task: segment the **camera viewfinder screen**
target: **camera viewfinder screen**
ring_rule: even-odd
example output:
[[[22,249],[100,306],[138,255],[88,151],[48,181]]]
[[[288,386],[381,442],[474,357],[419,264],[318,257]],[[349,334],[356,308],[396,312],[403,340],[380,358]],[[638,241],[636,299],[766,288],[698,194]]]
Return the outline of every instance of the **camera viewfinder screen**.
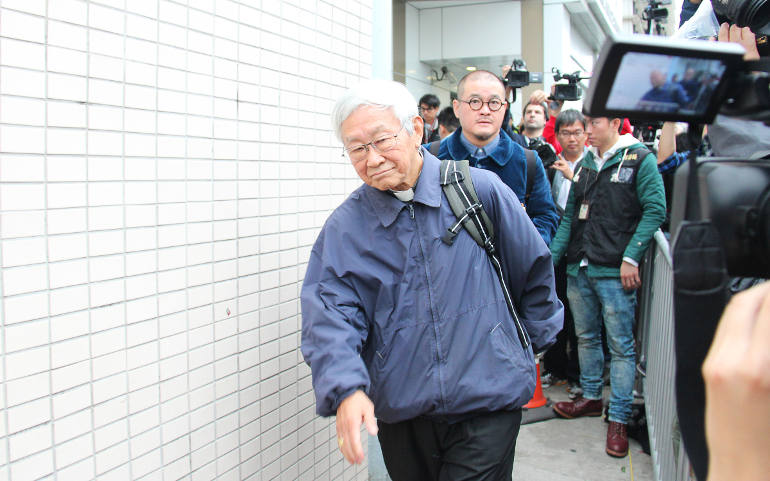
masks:
[[[628,52],[622,58],[607,100],[607,108],[617,110],[673,114],[689,116],[704,114],[711,102],[715,91],[726,68],[722,60],[685,57],[651,53]]]

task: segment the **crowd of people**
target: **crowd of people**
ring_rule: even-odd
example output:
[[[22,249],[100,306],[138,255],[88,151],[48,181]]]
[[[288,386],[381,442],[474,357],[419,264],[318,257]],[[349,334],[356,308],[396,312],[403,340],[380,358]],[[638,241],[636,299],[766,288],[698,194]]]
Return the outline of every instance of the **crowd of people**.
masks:
[[[532,396],[535,385],[535,356],[544,355],[543,383],[564,384],[571,400],[554,404],[553,409],[562,418],[601,416],[607,406],[606,454],[626,457],[636,366],[634,330],[637,293],[642,284],[639,266],[654,234],[666,219],[667,204],[662,173],[674,169],[688,158],[674,147],[675,125],[665,125],[657,155],[632,134],[627,118],[589,117],[536,90],[525,103],[519,128],[505,122],[511,116],[505,82],[495,73],[477,69],[459,80],[455,100],[441,111],[439,97],[428,93],[416,101],[403,85],[391,81],[368,80],[346,91],[333,107],[333,124],[344,153],[363,182],[329,217],[312,250],[302,290],[302,353],[311,367],[319,415],[335,416],[339,449],[350,463],[362,462],[361,425],[378,438],[391,479],[510,479],[523,406]],[[746,296],[724,316],[738,327],[722,327],[703,371],[709,384],[708,441],[719,462],[737,454],[735,449],[719,445],[719,436],[741,442],[731,430],[725,376],[739,369],[735,352],[726,347],[729,335],[751,344],[747,330],[767,332],[769,296],[765,287]],[[459,221],[443,195],[441,179],[458,165],[450,161],[468,161],[477,200]],[[445,231],[479,219],[480,211],[492,221],[495,242],[480,248],[468,235],[446,243]],[[760,392],[768,399],[766,371],[752,371],[743,377],[764,376],[764,385],[742,390],[744,397]],[[546,168],[534,148],[549,144],[557,159]],[[755,325],[735,319],[741,309],[762,320]],[[713,469],[713,480],[729,479],[730,469]],[[766,350],[753,346],[753,352],[767,366]],[[610,387],[608,403],[603,402],[606,370]],[[763,447],[768,437],[757,434],[750,438]],[[503,262],[500,271],[493,269],[493,253]],[[750,462],[741,472],[759,473]],[[524,337],[517,336],[518,322],[523,322]],[[506,305],[507,298],[517,307],[513,314]]]

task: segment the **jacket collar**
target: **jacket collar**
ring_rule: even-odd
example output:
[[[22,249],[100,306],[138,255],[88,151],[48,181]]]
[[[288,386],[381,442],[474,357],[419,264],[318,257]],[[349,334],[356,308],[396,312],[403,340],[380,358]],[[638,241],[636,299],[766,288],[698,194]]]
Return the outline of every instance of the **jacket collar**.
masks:
[[[501,129],[498,145],[492,152],[487,152],[487,158],[491,158],[495,163],[501,167],[507,164],[510,160],[525,157],[523,148],[514,143],[512,139]],[[446,139],[450,159],[459,160],[467,159],[472,161],[471,152],[469,152],[460,139],[462,132],[461,126],[451,135]]]
[[[423,158],[423,166],[417,182],[413,203],[420,203],[430,207],[441,207],[442,192],[439,180],[439,171],[440,161],[425,148],[421,147]],[[394,223],[402,209],[407,205],[388,192],[381,191],[364,184],[364,195],[370,202],[382,226],[387,227]]]

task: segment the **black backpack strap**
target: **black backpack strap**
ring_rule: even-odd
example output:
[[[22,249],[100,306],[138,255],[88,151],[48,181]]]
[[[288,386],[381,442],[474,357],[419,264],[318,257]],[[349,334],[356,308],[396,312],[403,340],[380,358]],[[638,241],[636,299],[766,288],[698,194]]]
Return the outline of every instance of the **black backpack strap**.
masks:
[[[525,195],[523,201],[525,207],[528,206],[528,202],[531,195],[534,183],[534,179],[537,171],[537,165],[534,151],[528,149],[524,149],[526,158],[526,186]]]
[[[431,154],[437,157],[438,155],[439,150],[440,146],[440,141],[435,141],[428,144],[428,149]]]
[[[496,272],[510,313],[516,327],[518,336],[525,350],[529,347],[530,341],[515,309],[511,295],[505,281],[501,263],[496,251],[494,243],[494,227],[480,201],[473,185],[468,160],[455,161],[450,159],[443,159],[440,169],[440,183],[452,210],[458,220],[449,228],[442,238],[443,243],[451,246],[461,227],[465,228],[478,245],[485,250]]]
[[[440,182],[454,214],[458,220],[454,225],[449,228],[442,238],[443,243],[452,244],[461,227],[465,227],[471,236],[480,246],[486,250],[490,247],[494,248],[494,229],[491,221],[484,210],[479,200],[470,176],[469,164],[468,160],[455,161],[448,159],[443,159],[440,170]]]

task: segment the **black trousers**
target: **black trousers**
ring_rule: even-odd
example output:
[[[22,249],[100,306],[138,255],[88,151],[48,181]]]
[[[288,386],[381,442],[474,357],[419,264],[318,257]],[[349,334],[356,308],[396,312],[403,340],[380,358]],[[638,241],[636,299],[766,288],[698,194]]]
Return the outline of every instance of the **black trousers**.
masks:
[[[543,359],[545,371],[560,379],[566,379],[572,382],[579,382],[580,374],[577,346],[577,340],[574,323],[566,293],[567,285],[566,261],[562,261],[555,268],[555,284],[557,296],[562,302],[564,306],[564,325],[562,330],[557,334],[556,341],[546,352]],[[542,368],[540,374],[544,374]]]
[[[516,441],[521,423],[522,410],[481,413],[464,421],[450,424],[421,417],[393,424],[378,421],[379,432],[378,436],[387,470],[393,481],[511,481]]]

